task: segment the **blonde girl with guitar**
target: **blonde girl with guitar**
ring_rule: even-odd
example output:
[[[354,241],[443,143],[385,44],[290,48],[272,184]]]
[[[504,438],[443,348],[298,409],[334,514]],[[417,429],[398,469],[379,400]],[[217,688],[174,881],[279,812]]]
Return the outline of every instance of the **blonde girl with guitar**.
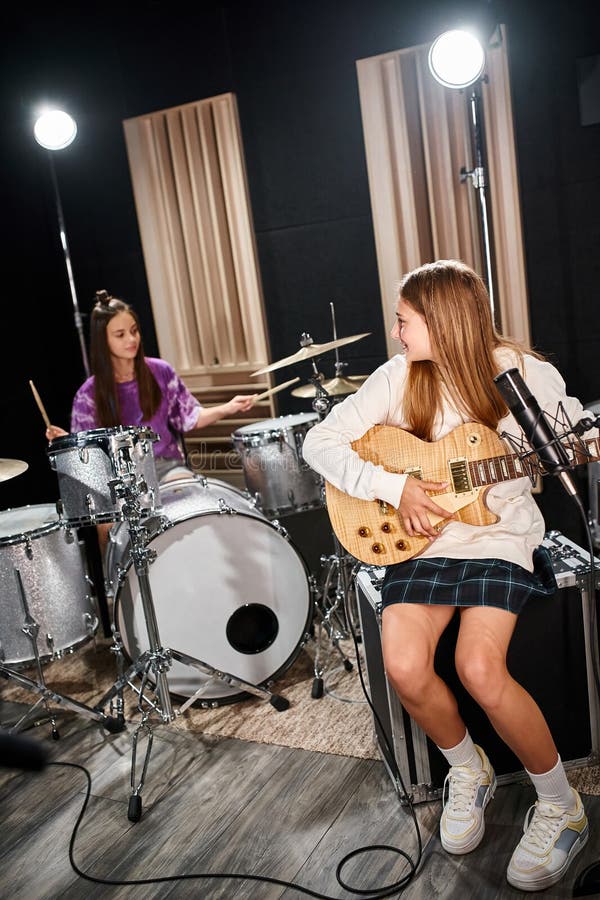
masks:
[[[531,481],[520,467],[485,489],[485,507],[479,490],[465,507],[444,505],[454,461],[464,450],[453,442],[453,433],[465,441],[464,458],[472,457],[488,433],[497,443],[499,433],[521,434],[494,383],[494,376],[516,365],[542,409],[554,415],[560,401],[574,423],[585,414],[579,401],[567,396],[560,372],[540,356],[501,336],[494,328],[487,291],[481,277],[459,261],[443,260],[419,267],[402,278],[393,335],[403,350],[375,371],[363,385],[308,432],[303,448],[305,460],[328,481],[328,494],[352,497],[385,510],[384,534],[377,536],[359,519],[351,523],[377,553],[380,566],[399,547],[403,561],[387,565],[383,586],[382,641],[386,673],[406,710],[436,744],[449,763],[440,828],[441,843],[448,853],[461,854],[474,850],[484,837],[484,812],[495,791],[496,777],[484,750],[473,743],[452,692],[433,667],[438,641],[458,608],[460,623],[455,655],[456,670],[465,688],[482,708],[499,735],[521,761],[538,795],[526,817],[524,832],[508,864],[507,880],[520,891],[539,891],[559,881],[588,838],[588,824],[580,797],[570,786],[549,727],[537,703],[511,676],[506,665],[507,650],[520,612],[530,597],[549,595],[557,589],[548,552],[541,545],[546,527],[531,491]],[[377,448],[377,438],[391,433],[406,437],[432,454],[405,458]],[[434,450],[449,441],[450,458],[440,461]],[[506,474],[505,467],[495,466],[492,471]],[[361,440],[370,451],[361,456]]]

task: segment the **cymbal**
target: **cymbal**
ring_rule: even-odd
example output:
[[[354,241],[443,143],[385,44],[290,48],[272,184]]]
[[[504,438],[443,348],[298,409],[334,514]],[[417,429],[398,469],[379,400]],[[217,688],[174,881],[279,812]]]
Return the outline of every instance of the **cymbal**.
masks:
[[[8,480],[21,474],[28,469],[28,464],[24,461],[13,459],[0,459],[0,481]]]
[[[362,339],[372,333],[363,333],[339,339],[322,344],[318,344],[311,342],[292,355],[282,359],[250,374],[254,376],[272,371],[288,365],[294,364],[330,351],[345,345]]]
[[[368,375],[360,375],[362,376],[336,377],[322,382],[322,387],[332,396],[346,395],[357,391],[363,382],[367,379]],[[291,395],[302,398],[313,398],[316,394],[316,389],[314,384],[306,384],[292,390]]]

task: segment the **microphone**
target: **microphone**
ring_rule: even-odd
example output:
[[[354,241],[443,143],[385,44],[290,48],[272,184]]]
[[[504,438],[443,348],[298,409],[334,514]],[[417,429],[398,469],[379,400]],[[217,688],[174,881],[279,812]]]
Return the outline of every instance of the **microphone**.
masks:
[[[526,439],[539,458],[547,472],[558,476],[566,491],[572,496],[577,496],[577,489],[571,475],[567,470],[570,466],[570,460],[564,447],[516,367],[496,375],[494,380],[502,397],[524,434]]]
[[[0,766],[25,770],[38,771],[45,767],[49,756],[48,751],[44,745],[30,738],[24,737],[0,730]]]

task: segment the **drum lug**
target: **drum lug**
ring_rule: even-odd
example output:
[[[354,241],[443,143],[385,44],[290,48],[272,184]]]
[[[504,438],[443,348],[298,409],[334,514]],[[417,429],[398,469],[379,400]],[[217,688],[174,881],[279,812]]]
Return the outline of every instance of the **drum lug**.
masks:
[[[277,532],[287,540],[289,540],[289,534],[286,528],[280,523],[278,519],[273,519],[270,524],[274,527]]]
[[[88,612],[84,612],[82,617],[88,636],[93,639],[95,649],[96,647],[96,643],[95,638],[98,626],[98,618],[90,613]],[[92,605],[92,600],[90,596],[86,596],[86,599],[90,606]]]
[[[25,544],[25,554],[28,559],[31,560],[33,559],[33,551],[30,538],[29,539],[29,535],[26,539]]]
[[[73,544],[75,539],[73,531],[68,524],[65,528],[65,542],[68,544]]]
[[[48,632],[46,635],[46,643],[53,659],[58,659],[62,655],[60,651],[55,651],[54,646],[54,639],[52,634]]]
[[[82,463],[87,465],[89,462],[89,449],[86,447],[80,447],[78,452],[80,460]]]
[[[56,511],[60,521],[62,522],[64,511],[64,505],[62,499],[58,499],[60,500],[57,500],[55,505]]]
[[[227,514],[236,515],[238,510],[233,509],[231,506],[227,505],[223,498],[218,499],[219,510],[219,514]]]
[[[88,493],[85,499],[85,504],[89,514],[92,521],[95,521],[95,503],[92,495]]]
[[[260,493],[256,492],[252,494],[247,490],[243,493],[245,497],[251,506],[256,509],[260,509],[260,501],[259,503]]]

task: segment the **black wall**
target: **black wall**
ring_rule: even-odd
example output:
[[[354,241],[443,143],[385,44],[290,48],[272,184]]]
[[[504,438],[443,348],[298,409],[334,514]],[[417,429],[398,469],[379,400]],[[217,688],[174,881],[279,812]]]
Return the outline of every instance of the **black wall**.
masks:
[[[5,17],[3,33],[2,95],[5,124],[0,160],[4,192],[3,238],[1,456],[27,460],[30,471],[0,486],[0,508],[57,499],[56,481],[46,461],[43,423],[30,395],[28,378],[35,380],[53,421],[67,426],[72,395],[84,378],[49,175],[48,154],[36,145],[31,131],[36,103],[46,100],[67,108],[77,119],[80,134],[72,147],[54,155],[80,306],[88,314],[94,292],[103,287],[133,303],[142,318],[147,353],[157,351],[122,129],[122,119],[230,91],[237,94],[273,359],[296,352],[300,331],[309,331],[318,343],[331,339],[329,301],[335,301],[339,336],[370,330],[374,335],[341,351],[352,375],[369,372],[386,357],[355,66],[356,59],[432,40],[443,29],[491,7],[488,3],[306,0],[184,3],[155,1],[135,4],[67,4]],[[597,361],[600,351],[597,293],[600,262],[600,125],[579,125],[576,59],[600,52],[597,3],[554,0],[499,1],[494,7],[508,34],[533,334],[536,347],[551,354],[565,375],[569,391],[585,401],[600,398]],[[575,537],[560,492],[552,484],[543,495],[548,524]],[[289,396],[280,398],[281,413],[311,408]],[[308,363],[303,370],[280,369],[277,380],[310,374]],[[333,375],[333,357],[325,372]]]

